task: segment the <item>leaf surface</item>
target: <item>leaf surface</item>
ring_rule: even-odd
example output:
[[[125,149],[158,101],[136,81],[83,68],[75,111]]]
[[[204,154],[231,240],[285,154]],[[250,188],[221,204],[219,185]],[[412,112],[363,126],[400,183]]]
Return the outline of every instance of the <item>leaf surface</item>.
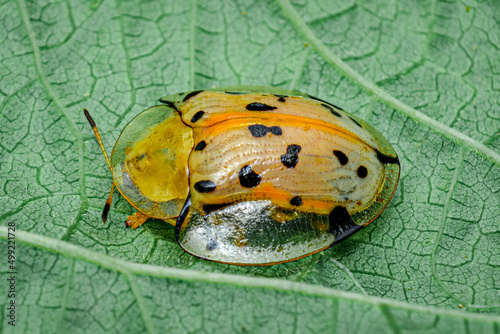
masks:
[[[1,253],[8,254],[8,223],[16,225],[16,328],[6,322],[8,298],[1,298],[4,332],[182,333],[187,332],[293,332],[302,333],[345,332],[416,332],[496,333],[500,327],[500,49],[499,4],[495,1],[465,3],[458,1],[287,1],[80,1],[64,2],[18,0],[0,3],[0,107],[3,127],[0,131]],[[389,141],[399,154],[402,167],[401,180],[393,200],[377,220],[341,244],[302,260],[269,267],[240,267],[200,261],[183,252],[175,242],[173,227],[155,219],[136,230],[125,229],[123,220],[135,211],[125,200],[116,194],[107,225],[102,224],[100,216],[112,179],[82,109],[87,108],[95,119],[109,153],[122,128],[139,112],[157,103],[158,97],[188,90],[239,84],[275,86],[303,91],[338,105],[373,124]],[[9,291],[7,261],[0,266],[2,291]]]

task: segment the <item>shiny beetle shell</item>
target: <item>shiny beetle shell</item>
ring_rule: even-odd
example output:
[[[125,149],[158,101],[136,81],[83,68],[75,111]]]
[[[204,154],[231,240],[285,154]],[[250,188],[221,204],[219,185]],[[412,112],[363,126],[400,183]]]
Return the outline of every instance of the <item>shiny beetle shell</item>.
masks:
[[[394,193],[399,179],[400,167],[396,152],[384,137],[369,124],[334,105],[303,93],[267,87],[229,87],[222,89],[200,90],[163,97],[160,101],[164,104],[146,110],[133,119],[123,130],[113,150],[111,161],[114,181],[121,194],[144,215],[165,220],[175,225],[177,241],[183,249],[196,257],[219,262],[244,265],[260,265],[287,262],[318,252],[346,238],[371,222],[384,210]]]

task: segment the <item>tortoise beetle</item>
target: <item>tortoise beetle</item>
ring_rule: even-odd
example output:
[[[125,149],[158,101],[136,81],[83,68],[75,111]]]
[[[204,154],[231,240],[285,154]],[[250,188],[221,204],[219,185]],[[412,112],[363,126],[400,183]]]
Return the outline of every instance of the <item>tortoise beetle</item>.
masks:
[[[109,160],[94,122],[85,109],[85,114],[91,125],[111,171],[114,182],[103,213],[105,222],[115,186],[126,200],[139,211],[127,218],[127,225],[136,228],[152,217],[164,220],[175,226],[176,239],[184,250],[197,257],[218,262],[241,265],[268,265],[291,261],[319,252],[351,235],[374,220],[390,202],[399,181],[400,165],[396,152],[384,137],[369,124],[332,104],[301,92],[260,86],[239,86],[182,93],[161,98],[163,104],[146,110],[135,117],[121,132]]]

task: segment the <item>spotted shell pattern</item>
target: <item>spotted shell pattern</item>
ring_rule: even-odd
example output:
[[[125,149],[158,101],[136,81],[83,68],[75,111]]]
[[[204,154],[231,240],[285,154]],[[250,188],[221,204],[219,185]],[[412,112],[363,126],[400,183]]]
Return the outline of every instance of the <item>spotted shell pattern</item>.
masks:
[[[375,219],[389,203],[398,183],[400,168],[396,152],[382,135],[368,124],[334,105],[300,92],[264,87],[231,87],[223,89],[205,90],[168,96],[161,99],[164,105],[151,108],[138,115],[123,131],[113,151],[112,160],[114,180],[122,195],[139,210],[149,216],[164,219],[176,218],[176,234],[179,244],[188,252],[198,257],[220,262],[247,265],[260,265],[287,262],[322,250],[352,234]]]

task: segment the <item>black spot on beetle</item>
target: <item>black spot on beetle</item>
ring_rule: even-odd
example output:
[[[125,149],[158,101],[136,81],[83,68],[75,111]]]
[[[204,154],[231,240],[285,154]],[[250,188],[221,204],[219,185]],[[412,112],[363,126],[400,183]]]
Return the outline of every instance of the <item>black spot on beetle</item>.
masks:
[[[203,116],[205,112],[203,111],[199,111],[192,117],[191,122],[193,123],[197,121]]]
[[[376,150],[378,160],[382,163],[388,164],[386,163],[395,164],[401,165],[400,164],[399,159],[396,157],[389,156],[382,153],[377,150],[377,152]]]
[[[302,203],[302,198],[301,200],[300,196],[296,196],[294,197],[290,200],[290,204],[294,206],[300,206]]]
[[[362,128],[362,125],[357,121],[353,118],[351,117],[349,117],[355,124]]]
[[[206,147],[206,143],[205,141],[201,141],[196,145],[195,150],[196,151],[201,151]]]
[[[292,144],[287,147],[287,153],[283,155],[281,155],[281,161],[285,167],[290,168],[294,168],[297,164],[299,161],[298,154],[301,150],[301,147],[298,145]]]
[[[257,138],[262,137],[266,135],[268,131],[268,129],[266,126],[259,124],[253,124],[255,125],[251,125],[248,127],[252,135],[252,136]]]
[[[365,178],[367,176],[368,172],[367,168],[363,166],[360,166],[357,170],[357,175],[361,178]]]
[[[245,93],[239,92],[226,91],[225,93],[227,94],[234,95],[240,95]]]
[[[286,102],[285,98],[289,96],[288,95],[276,94],[272,94],[276,97],[278,97],[278,101],[281,102]]]
[[[246,106],[246,109],[252,111],[265,111],[274,110],[278,108],[276,107],[267,105],[267,104],[260,103],[258,102],[253,102],[255,103],[251,103]]]
[[[361,226],[356,225],[353,221],[346,208],[342,206],[338,206],[333,209],[329,215],[330,232],[335,235],[335,243],[343,239],[353,233],[357,229],[361,228]]]
[[[287,147],[287,153],[291,153],[296,154],[300,152],[301,151],[301,147],[300,145],[292,144]]]
[[[229,205],[231,205],[228,203],[224,203],[220,204],[208,204],[202,205],[203,210],[208,214],[212,212],[228,206]]]
[[[169,107],[177,111],[178,113],[178,111],[177,107],[176,107],[174,102],[167,100],[159,99],[160,102],[165,104]]]
[[[193,91],[189,93],[183,98],[182,102],[184,102],[190,98],[204,91],[202,90],[196,90],[198,91]]]
[[[329,105],[339,110],[343,111],[343,109],[331,103],[324,100],[318,98],[311,95],[309,95],[310,98],[324,103]]]
[[[194,184],[194,189],[201,193],[208,193],[213,191],[217,188],[216,187],[215,183],[209,180],[203,180]]]
[[[347,164],[348,162],[348,158],[342,151],[338,150],[334,150],[333,153],[338,159],[341,165],[343,166]]]
[[[210,239],[210,241],[208,242],[206,247],[207,251],[211,251],[215,249],[216,247],[217,249],[218,243],[216,239]]]
[[[281,128],[277,126],[272,126],[274,127],[267,128],[269,129],[268,131],[275,135],[282,135],[282,130]]]
[[[248,188],[253,188],[260,184],[261,178],[261,176],[256,173],[252,170],[252,166],[246,165],[239,171],[239,177],[240,183],[243,187]]]
[[[330,105],[323,103],[321,105],[329,110],[331,114],[332,114],[337,117],[341,117],[343,116],[339,113],[333,108]]]
[[[268,127],[261,124],[253,124],[255,125],[251,125],[248,127],[253,137],[259,138],[264,136],[269,132],[270,132],[275,135],[282,135],[282,130],[279,126]]]

